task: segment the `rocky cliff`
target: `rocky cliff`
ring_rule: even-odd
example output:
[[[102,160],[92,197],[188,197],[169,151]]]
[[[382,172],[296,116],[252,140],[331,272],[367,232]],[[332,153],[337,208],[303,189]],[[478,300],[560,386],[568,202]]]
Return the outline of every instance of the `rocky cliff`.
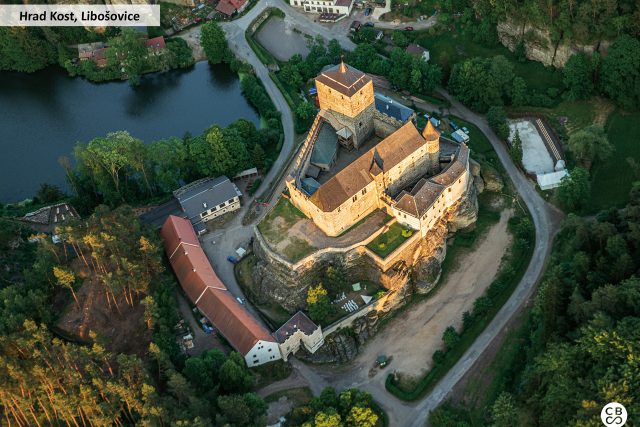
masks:
[[[524,43],[525,52],[528,59],[540,62],[548,66],[563,67],[566,62],[571,55],[578,52],[592,53],[596,51],[604,54],[610,45],[610,42],[602,42],[592,45],[585,45],[568,42],[562,38],[557,42],[553,41],[549,30],[532,26],[528,24],[521,24],[510,21],[498,23],[497,28],[498,36],[502,44],[513,52],[521,41]]]

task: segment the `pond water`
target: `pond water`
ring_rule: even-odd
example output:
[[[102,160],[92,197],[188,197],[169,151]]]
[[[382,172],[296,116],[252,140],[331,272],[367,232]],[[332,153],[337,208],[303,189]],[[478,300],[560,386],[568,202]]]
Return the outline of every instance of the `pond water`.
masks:
[[[31,74],[0,72],[0,203],[10,203],[32,197],[42,183],[47,182],[68,189],[63,170],[58,161],[61,156],[72,157],[73,148],[78,141],[84,142],[112,131],[125,130],[146,142],[173,136],[181,137],[187,132],[198,134],[212,124],[227,125],[239,118],[245,118],[259,125],[259,115],[241,94],[239,79],[226,65],[213,66],[201,61],[191,69],[144,76],[139,87],[133,88],[126,82],[114,82],[94,84],[80,78],[69,78],[61,68],[53,67]]]

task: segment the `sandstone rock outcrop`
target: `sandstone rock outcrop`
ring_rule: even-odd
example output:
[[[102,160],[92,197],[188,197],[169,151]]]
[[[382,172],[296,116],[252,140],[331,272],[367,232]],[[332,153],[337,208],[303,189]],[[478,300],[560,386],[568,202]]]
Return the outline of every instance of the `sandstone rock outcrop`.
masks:
[[[540,62],[547,66],[563,67],[571,55],[578,52],[584,52],[589,54],[597,51],[604,54],[610,45],[610,42],[604,41],[594,45],[585,45],[573,43],[568,43],[561,39],[558,43],[552,40],[550,31],[542,28],[538,28],[528,24],[521,24],[510,21],[499,22],[497,28],[498,36],[501,43],[511,51],[515,51],[519,43],[523,42],[526,56],[529,59]]]

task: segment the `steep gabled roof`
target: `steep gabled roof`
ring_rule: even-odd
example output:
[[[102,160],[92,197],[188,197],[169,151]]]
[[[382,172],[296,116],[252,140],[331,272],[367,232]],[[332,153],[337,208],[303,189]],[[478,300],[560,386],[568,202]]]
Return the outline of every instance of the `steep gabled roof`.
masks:
[[[413,124],[409,122],[387,137],[328,180],[309,199],[324,212],[329,212],[334,210],[369,184],[377,174],[388,171],[414,152],[426,143]]]
[[[396,198],[396,202],[395,207],[416,217],[421,217],[429,209],[442,193],[445,187],[441,185],[422,178],[415,185],[410,192],[404,191],[399,194]]]
[[[227,290],[223,290],[212,288],[208,288],[201,298],[197,306],[200,310],[212,323],[232,346],[243,355],[246,355],[254,346],[259,341],[265,341],[274,342],[275,340],[265,328],[250,314],[243,307]]]

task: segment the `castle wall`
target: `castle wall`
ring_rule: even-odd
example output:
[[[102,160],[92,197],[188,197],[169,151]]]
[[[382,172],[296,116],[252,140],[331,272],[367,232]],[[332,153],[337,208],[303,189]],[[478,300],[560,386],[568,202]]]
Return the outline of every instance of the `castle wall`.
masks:
[[[318,208],[306,195],[296,188],[293,181],[289,181],[287,184],[290,194],[292,203],[306,215],[313,219],[314,223],[328,236],[336,236],[378,208],[378,201],[379,197],[376,190],[375,181],[370,183],[362,190],[333,211],[329,212],[325,212]]]
[[[375,135],[383,139],[390,135],[403,125],[403,123],[396,119],[378,111],[379,110],[375,110],[374,115],[374,131]]]
[[[321,347],[324,342],[322,329],[318,326],[311,335],[307,335],[301,331],[299,329],[291,335],[279,346],[282,357],[286,362],[290,354],[295,354],[303,345],[309,353],[314,353],[317,349]]]
[[[420,176],[430,172],[431,165],[433,164],[433,158],[438,156],[438,153],[432,154],[427,152],[427,147],[425,144],[387,172],[385,177],[387,184],[388,193],[393,194],[397,193],[403,188],[412,182],[417,181]]]

